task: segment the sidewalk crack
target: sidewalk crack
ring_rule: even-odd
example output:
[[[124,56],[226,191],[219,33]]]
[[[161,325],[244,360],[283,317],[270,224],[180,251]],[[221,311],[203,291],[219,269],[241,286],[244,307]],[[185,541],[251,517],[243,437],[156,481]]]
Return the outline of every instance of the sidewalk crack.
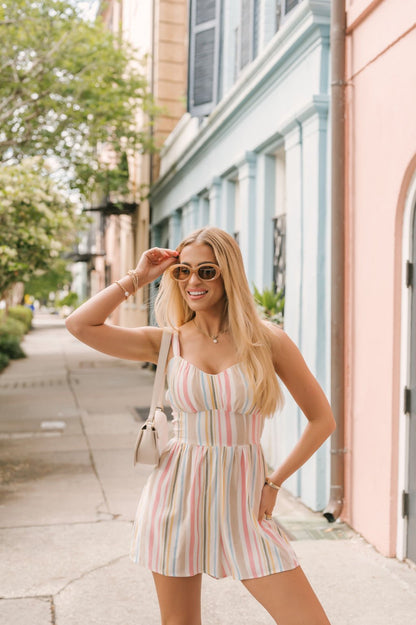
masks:
[[[77,577],[69,581],[59,590],[55,593],[54,597],[57,597],[73,584],[100,570],[104,569],[108,567],[129,557],[127,553],[126,553],[111,560],[105,563],[95,567],[83,573]]]
[[[66,381],[69,389],[73,397],[75,405],[79,411],[79,417],[81,428],[87,447],[91,466],[100,488],[103,499],[103,504],[106,509],[106,513],[116,518],[116,516],[111,512],[109,503],[96,465],[91,445],[85,426],[83,416],[87,413],[81,406],[74,388],[66,353],[63,350],[63,356],[66,372]]]

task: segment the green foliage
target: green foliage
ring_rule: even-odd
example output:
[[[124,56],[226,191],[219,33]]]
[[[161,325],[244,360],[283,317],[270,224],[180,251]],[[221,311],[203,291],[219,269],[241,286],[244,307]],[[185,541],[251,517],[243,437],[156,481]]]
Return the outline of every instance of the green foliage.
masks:
[[[19,281],[26,282],[38,272],[46,272],[57,260],[62,252],[76,243],[74,233],[82,227],[81,218],[76,214],[74,205],[51,178],[38,159],[29,159],[19,164],[0,167],[0,298],[10,286]]]
[[[153,150],[153,141],[149,126],[138,129],[137,120],[144,111],[150,121],[157,112],[144,75],[145,59],[139,59],[135,50],[119,37],[109,32],[99,16],[95,21],[87,21],[82,15],[79,4],[74,0],[3,0],[0,4],[0,65],[1,69],[0,94],[0,162],[14,161],[35,155],[54,156],[67,173],[71,173],[71,185],[86,192],[98,184],[107,185],[106,190],[117,189],[124,172],[123,154]],[[104,163],[103,151],[113,156]]]
[[[78,305],[78,297],[77,293],[73,292],[69,292],[65,297],[58,301],[57,305],[60,307],[64,306],[75,307]]]
[[[14,319],[8,316],[7,317],[3,314],[0,321],[0,337],[11,335],[17,337],[20,341],[25,333],[26,329],[25,324],[17,319]]]
[[[259,291],[254,284],[254,299],[260,310],[263,317],[279,325],[283,325],[284,315],[284,308],[285,300],[283,291],[280,290],[275,292],[273,288],[264,288],[262,292]]]
[[[19,321],[24,324],[25,328],[25,334],[29,331],[31,327],[33,317],[33,313],[31,309],[25,306],[17,306],[9,307],[8,312],[8,317]]]
[[[6,368],[9,363],[10,359],[7,355],[0,352],[0,372],[4,370]]]
[[[67,268],[67,261],[61,258],[51,260],[47,271],[38,271],[35,275],[31,275],[25,283],[25,292],[41,302],[47,303],[49,299],[49,294],[61,290],[72,283],[72,276],[70,272]]]
[[[18,337],[11,334],[0,334],[0,354],[4,354],[10,358],[8,359],[17,359],[26,357],[26,355],[22,349],[20,345],[20,340]]]

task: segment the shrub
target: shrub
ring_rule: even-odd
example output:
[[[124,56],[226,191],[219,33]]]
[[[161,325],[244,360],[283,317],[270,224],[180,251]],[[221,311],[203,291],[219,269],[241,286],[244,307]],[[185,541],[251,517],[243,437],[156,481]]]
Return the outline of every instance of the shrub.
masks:
[[[8,311],[8,317],[19,321],[23,323],[27,332],[30,330],[33,317],[33,313],[31,309],[25,306],[18,306],[10,307]]]
[[[25,324],[18,320],[8,316],[0,322],[0,337],[4,335],[12,335],[18,337],[20,341],[24,334],[25,334],[26,328]]]
[[[78,297],[77,293],[73,292],[70,292],[60,300],[58,302],[58,306],[62,306],[77,307],[78,303]]]
[[[7,368],[6,367],[9,363],[10,357],[5,354],[0,352],[0,373],[3,369]]]
[[[11,359],[15,359],[27,357],[26,356],[20,345],[20,339],[16,336],[8,334],[0,335],[0,353],[5,354]]]
[[[254,299],[260,310],[262,317],[279,325],[283,325],[284,315],[284,305],[285,301],[284,294],[282,290],[275,292],[273,288],[265,288],[261,293],[254,285]]]

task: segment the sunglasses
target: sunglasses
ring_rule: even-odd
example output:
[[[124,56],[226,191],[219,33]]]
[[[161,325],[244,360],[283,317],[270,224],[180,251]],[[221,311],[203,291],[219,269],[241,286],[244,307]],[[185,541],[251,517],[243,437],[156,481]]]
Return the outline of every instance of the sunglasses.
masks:
[[[197,273],[199,279],[203,281],[210,281],[214,280],[220,276],[221,272],[220,268],[216,264],[206,263],[198,266],[197,268],[193,268],[185,264],[177,264],[170,267],[169,270],[170,276],[176,281],[180,282],[188,280],[192,274]]]

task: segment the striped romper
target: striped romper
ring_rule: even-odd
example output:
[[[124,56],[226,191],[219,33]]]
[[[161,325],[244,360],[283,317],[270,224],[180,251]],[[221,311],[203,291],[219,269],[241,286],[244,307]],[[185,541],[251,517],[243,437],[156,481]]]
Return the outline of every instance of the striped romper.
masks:
[[[295,554],[286,537],[274,519],[258,521],[259,503],[265,477],[265,465],[260,439],[265,418],[254,408],[242,365],[236,364],[215,375],[204,372],[182,358],[180,354],[178,334],[173,334],[173,356],[167,365],[168,396],[173,412],[174,433],[162,455],[158,466],[152,471],[141,495],[135,520],[131,548],[131,559],[155,572],[170,576],[190,576],[204,572],[216,578],[231,576],[236,579],[254,578],[295,568],[298,564]]]

